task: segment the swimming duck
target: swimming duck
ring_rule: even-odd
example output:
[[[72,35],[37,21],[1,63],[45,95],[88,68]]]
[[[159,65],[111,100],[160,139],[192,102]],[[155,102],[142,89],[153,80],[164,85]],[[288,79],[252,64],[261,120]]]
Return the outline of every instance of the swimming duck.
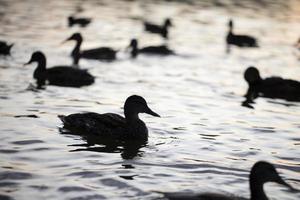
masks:
[[[263,187],[264,183],[271,182],[275,182],[277,183],[285,186],[291,190],[295,190],[281,178],[273,165],[267,162],[263,161],[257,161],[253,166],[251,170],[249,178],[250,186],[250,200],[268,200],[268,198],[265,193],[263,189]],[[246,200],[247,198],[240,197],[236,196],[228,196],[220,194],[211,193],[195,194],[189,194],[169,193],[165,193],[166,198],[170,200]]]
[[[294,80],[284,79],[280,77],[273,77],[262,79],[260,76],[258,69],[254,67],[250,67],[245,71],[244,76],[245,80],[248,82],[249,88],[246,95],[247,100],[252,100],[258,97],[259,96],[271,98],[276,98],[285,99],[289,101],[300,101],[300,82]]]
[[[147,141],[148,137],[148,130],[144,122],[140,120],[138,114],[141,113],[146,113],[153,116],[160,117],[157,113],[153,112],[148,106],[144,98],[136,95],[132,95],[126,99],[124,106],[124,112],[125,118],[117,114],[111,113],[100,114],[92,112],[84,113],[80,113],[72,114],[67,116],[61,115],[58,116],[64,124],[63,128],[68,130],[73,133],[76,133],[82,135],[95,135],[104,138],[108,139],[125,140],[136,140]]]
[[[83,86],[90,85],[95,82],[94,81],[94,77],[85,70],[80,69],[71,67],[72,66],[57,66],[50,68],[46,69],[46,59],[45,55],[41,52],[37,51],[32,54],[31,58],[28,63],[24,64],[26,65],[29,64],[33,62],[37,62],[39,64],[38,65],[34,72],[33,76],[37,81],[37,85],[40,90],[44,85],[45,85],[47,80],[49,83],[49,85],[53,85],[69,87],[79,87]]]
[[[72,58],[73,56],[74,62],[73,64],[77,65],[79,61],[80,58],[93,59],[104,61],[111,61],[116,59],[116,55],[117,51],[112,49],[108,47],[102,47],[94,49],[87,50],[81,51],[80,49],[83,39],[80,33],[75,33],[64,42],[74,40],[76,41],[76,45],[72,52],[71,53]]]
[[[0,41],[0,55],[10,55],[10,51],[12,47],[14,44],[7,45],[9,44],[4,41]]]
[[[240,47],[258,47],[257,41],[254,37],[246,35],[238,35],[233,33],[233,22],[231,19],[228,24],[229,26],[229,31],[226,38],[227,46],[227,51],[229,51],[229,45],[234,45]]]
[[[163,37],[167,39],[168,37],[168,29],[171,25],[172,27],[171,19],[167,18],[166,20],[165,18],[165,21],[163,25],[156,25],[148,22],[144,22],[145,31],[155,34],[159,34]]]
[[[138,49],[138,43],[137,39],[132,39],[128,48],[131,48],[131,56],[132,58],[136,58],[138,54],[143,54],[158,55],[162,56],[171,55],[175,55],[174,51],[170,50],[167,46],[163,45],[157,46],[150,46]]]
[[[68,19],[68,23],[69,27],[73,27],[72,26],[77,24],[82,27],[86,27],[89,23],[90,25],[91,19],[89,18],[82,18],[84,17],[78,18],[77,16],[77,18],[73,16],[69,16]]]

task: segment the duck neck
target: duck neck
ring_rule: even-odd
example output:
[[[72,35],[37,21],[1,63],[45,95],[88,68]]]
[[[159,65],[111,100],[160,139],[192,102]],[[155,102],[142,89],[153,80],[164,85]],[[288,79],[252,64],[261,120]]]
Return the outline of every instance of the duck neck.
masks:
[[[261,181],[257,180],[257,177],[251,177],[250,175],[250,188],[251,200],[268,200],[268,199],[263,189],[263,183]]]
[[[132,123],[138,121],[139,119],[138,113],[132,111],[128,111],[128,109],[125,109],[124,112],[125,118],[127,123]]]
[[[37,85],[39,90],[44,84],[45,86],[46,76],[46,59],[45,57],[41,57],[37,62],[38,62],[38,65],[34,72],[34,77],[37,81]]]
[[[80,55],[80,48],[82,43],[82,39],[78,39],[77,41],[76,39],[76,44],[71,54],[71,56],[72,56],[74,60],[73,61],[74,64],[78,64],[79,59]]]
[[[136,58],[138,54],[138,49],[137,45],[133,45],[132,48],[131,52],[131,56],[132,58]]]

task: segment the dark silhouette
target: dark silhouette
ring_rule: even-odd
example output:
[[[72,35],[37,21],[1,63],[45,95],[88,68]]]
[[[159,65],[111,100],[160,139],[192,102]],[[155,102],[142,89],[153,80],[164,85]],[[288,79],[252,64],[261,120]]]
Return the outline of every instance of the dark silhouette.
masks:
[[[89,23],[90,25],[91,20],[90,18],[86,18],[80,17],[69,16],[68,19],[68,26],[71,27],[77,24],[78,25],[81,27],[86,27]]]
[[[142,48],[138,48],[138,42],[136,39],[132,39],[128,48],[131,48],[131,56],[132,58],[136,58],[138,54],[158,55],[162,56],[171,55],[175,55],[174,51],[170,50],[167,46],[163,45],[157,46],[150,46]]]
[[[227,48],[227,52],[231,51],[230,50],[230,45],[234,45],[240,47],[258,47],[257,41],[254,37],[246,35],[238,35],[233,33],[233,22],[231,19],[228,24],[229,28],[229,31],[226,38]]]
[[[10,55],[10,51],[12,47],[14,44],[10,44],[10,46],[8,43],[4,41],[0,41],[0,55]]]
[[[300,82],[292,80],[280,78],[281,77],[273,77],[262,79],[260,76],[258,69],[254,67],[250,67],[245,71],[244,76],[245,79],[248,83],[249,87],[247,92],[245,96],[247,101],[243,102],[243,103],[246,107],[247,105],[248,104],[253,103],[253,100],[258,97],[277,98],[284,99],[290,101],[300,101]]]
[[[264,183],[271,182],[275,182],[277,183],[285,186],[291,190],[295,190],[281,178],[273,165],[267,162],[261,161],[255,163],[251,170],[249,178],[250,188],[250,200],[268,200],[268,199],[263,189],[263,187]],[[221,194],[213,193],[191,194],[192,193],[187,194],[177,193],[165,193],[165,197],[170,200],[195,200],[199,199],[204,200],[246,200],[246,198],[230,195],[229,196]]]
[[[83,39],[80,33],[75,33],[64,42],[74,40],[76,41],[76,45],[71,53],[71,57],[72,56],[74,60],[73,64],[76,65],[78,65],[79,61],[80,58],[93,59],[104,61],[112,61],[116,59],[116,55],[117,51],[112,49],[113,48],[105,47],[101,47],[94,49],[87,50],[81,51],[80,49]]]
[[[144,98],[136,95],[131,95],[133,96],[128,97],[126,101],[124,106],[124,110],[125,118],[117,114],[112,113],[100,114],[91,112],[85,113],[78,113],[65,116],[62,115],[58,116],[64,124],[64,128],[74,133],[82,135],[96,135],[105,138],[113,139],[118,140],[134,140],[147,141],[148,137],[148,130],[144,122],[140,120],[138,114],[141,113],[145,113],[149,114],[153,116],[159,117],[159,115],[152,111],[148,106]]]
[[[28,63],[24,64],[26,65],[29,64],[33,62],[37,62],[38,64],[37,68],[35,70],[33,76],[37,81],[37,88],[42,89],[46,82],[46,81],[50,82],[47,84],[52,85],[70,87],[79,87],[83,86],[90,85],[95,82],[94,81],[94,77],[85,70],[80,69],[76,68],[72,68],[71,66],[57,66],[50,68],[46,69],[46,58],[45,56],[42,52],[38,51],[32,54],[31,58]]]
[[[91,135],[81,135],[82,139],[87,143],[70,145],[70,146],[75,147],[77,148],[73,150],[71,150],[71,152],[84,151],[89,151],[103,153],[120,153],[121,157],[124,159],[132,159],[138,156],[141,157],[143,152],[139,150],[143,147],[146,146],[147,142],[145,141],[128,140],[124,141],[100,137],[99,136],[90,134]],[[63,129],[59,129],[62,134],[71,134],[75,135],[71,132],[65,132],[67,131]]]
[[[158,34],[167,39],[168,37],[168,28],[171,26],[173,26],[171,22],[171,19],[167,18],[164,23],[163,25],[156,25],[148,22],[144,22],[145,31],[155,34]]]

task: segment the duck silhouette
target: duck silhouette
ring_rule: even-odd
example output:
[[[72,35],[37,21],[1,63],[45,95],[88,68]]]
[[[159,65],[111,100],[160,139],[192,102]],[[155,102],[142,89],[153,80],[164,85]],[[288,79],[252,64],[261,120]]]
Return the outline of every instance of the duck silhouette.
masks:
[[[36,62],[38,63],[37,67],[34,72],[33,77],[37,82],[37,88],[42,89],[44,85],[45,87],[46,81],[47,81],[49,85],[52,85],[68,87],[78,87],[90,85],[95,82],[94,81],[94,77],[85,70],[71,67],[72,66],[55,66],[51,68],[46,69],[46,57],[41,51],[37,51],[32,54],[32,55],[30,60],[25,65],[31,64],[32,62]]]
[[[77,17],[73,16],[69,16],[68,19],[68,26],[71,27],[75,25],[79,25],[81,27],[85,27],[89,24],[91,23],[91,18]]]
[[[10,51],[12,47],[14,44],[10,44],[10,46],[8,43],[4,41],[0,41],[0,55],[10,55]]]
[[[151,46],[140,48],[138,48],[138,43],[137,39],[132,39],[128,47],[127,48],[131,49],[131,56],[132,58],[136,58],[138,55],[139,54],[156,55],[160,56],[175,55],[175,53],[174,51],[169,49],[166,45],[155,46]]]
[[[249,86],[249,87],[245,96],[248,102],[250,103],[256,98],[260,96],[263,97],[284,99],[288,101],[300,101],[300,82],[294,80],[284,79],[280,77],[271,77],[263,79],[261,77],[259,72],[257,68],[253,67],[248,67],[244,73],[244,77],[247,82]]]
[[[231,20],[230,19],[228,24],[229,28],[229,31],[226,38],[227,48],[227,52],[231,51],[230,50],[230,45],[234,45],[240,47],[258,47],[257,41],[254,37],[247,35],[242,35],[234,34],[233,29],[233,21]]]
[[[63,128],[75,134],[84,135],[95,135],[101,137],[105,139],[122,140],[134,140],[147,141],[148,137],[148,130],[144,122],[140,120],[138,114],[141,113],[146,113],[153,116],[160,117],[157,113],[153,112],[148,106],[147,103],[143,97],[135,95],[132,95],[126,99],[124,106],[124,110],[125,118],[117,114],[111,113],[100,114],[92,112],[84,113],[80,113],[72,114],[67,116],[61,115],[58,116],[64,124]]]
[[[171,19],[167,18],[166,20],[165,18],[165,21],[163,25],[158,25],[147,22],[144,22],[145,31],[155,34],[158,34],[167,39],[168,37],[168,28],[171,26],[173,26],[171,22]]]
[[[274,166],[270,163],[263,161],[257,161],[253,166],[251,170],[249,178],[250,188],[250,200],[269,200],[265,193],[263,189],[263,185],[268,182],[275,182],[295,191],[295,189],[285,182],[279,175]],[[226,195],[215,193],[190,194],[176,193],[165,193],[165,199],[174,200],[247,200],[247,198],[230,195]]]
[[[83,41],[83,39],[80,33],[75,33],[65,41],[64,42],[72,40],[76,41],[76,44],[72,52],[71,51],[71,55],[73,58],[74,63],[72,64],[78,65],[80,57],[81,58],[92,59],[104,61],[112,61],[116,59],[116,55],[117,51],[109,47],[101,47],[93,49],[85,50],[81,51],[80,48]]]

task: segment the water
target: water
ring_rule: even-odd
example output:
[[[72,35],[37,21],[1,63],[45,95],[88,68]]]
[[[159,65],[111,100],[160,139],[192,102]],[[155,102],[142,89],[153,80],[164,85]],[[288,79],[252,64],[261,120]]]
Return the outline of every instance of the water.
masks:
[[[257,1],[194,2],[122,1],[45,1],[0,0],[0,38],[13,42],[12,57],[0,58],[0,132],[0,194],[16,199],[139,199],[154,199],[161,196],[157,191],[174,192],[178,191],[197,192],[215,191],[219,193],[229,193],[249,197],[248,176],[251,167],[257,160],[265,160],[274,163],[285,180],[296,188],[300,189],[300,135],[300,104],[277,100],[258,98],[252,109],[240,106],[248,86],[243,79],[243,72],[250,65],[258,66],[263,77],[274,75],[300,80],[299,53],[293,46],[299,36],[300,1]],[[125,52],[119,53],[117,62],[107,63],[84,60],[80,61],[82,68],[86,68],[97,77],[95,84],[81,89],[47,86],[46,90],[35,92],[26,90],[29,83],[33,83],[32,74],[36,65],[22,66],[30,59],[32,51],[41,50],[48,56],[48,66],[71,63],[70,52],[74,44],[70,42],[64,45],[60,43],[74,32],[80,31],[84,37],[83,48],[95,47],[103,45],[124,50],[132,37],[138,37],[142,46],[164,43],[160,37],[144,33],[141,18],[158,22],[167,17],[171,17],[176,25],[171,30],[169,46],[181,55],[163,58],[141,56],[132,61]],[[56,115],[87,111],[123,113],[122,107],[126,98],[134,93],[144,97],[154,111],[160,114],[162,118],[140,115],[150,130],[149,144],[138,149],[120,147],[112,149],[99,145],[87,146],[85,139],[79,136],[59,134],[61,123]],[[237,33],[250,33],[259,38],[260,49],[233,49],[231,54],[226,54],[224,42],[228,18],[234,18]],[[279,185],[268,183],[264,188],[271,199],[299,200],[299,193],[290,193]],[[77,15],[93,17],[93,23],[85,29],[67,27],[66,18],[81,7],[83,11]],[[25,117],[13,117],[17,115],[35,115],[39,118]]]

